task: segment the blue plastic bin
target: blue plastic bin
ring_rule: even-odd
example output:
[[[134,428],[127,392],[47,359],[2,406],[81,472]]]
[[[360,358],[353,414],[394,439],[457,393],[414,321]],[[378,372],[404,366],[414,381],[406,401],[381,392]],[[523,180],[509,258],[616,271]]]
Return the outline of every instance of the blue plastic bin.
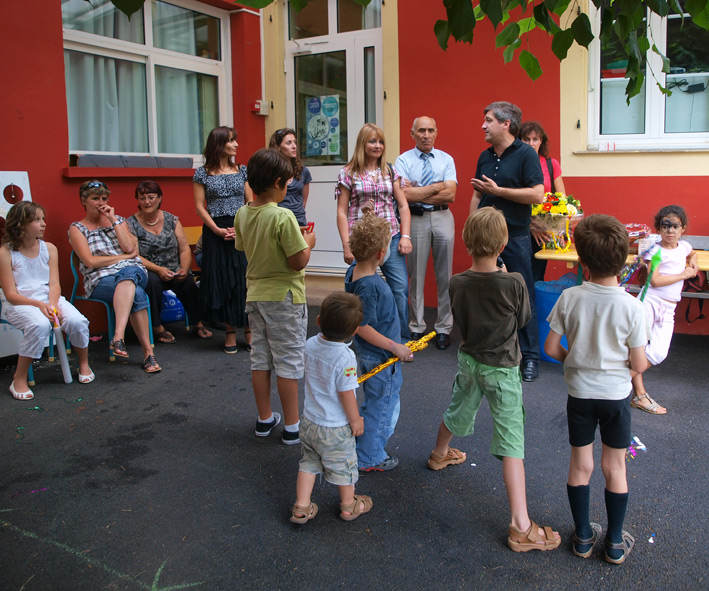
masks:
[[[165,290],[162,295],[162,300],[161,323],[170,323],[182,320],[185,318],[185,311],[183,305],[172,290]]]
[[[540,351],[540,359],[547,362],[560,363],[549,357],[544,351],[544,344],[550,330],[549,324],[547,318],[558,299],[560,295],[564,290],[577,284],[577,278],[575,273],[567,273],[557,280],[545,282],[539,281],[535,283],[535,294],[539,335]],[[564,347],[568,348],[566,336],[563,336],[561,341]]]

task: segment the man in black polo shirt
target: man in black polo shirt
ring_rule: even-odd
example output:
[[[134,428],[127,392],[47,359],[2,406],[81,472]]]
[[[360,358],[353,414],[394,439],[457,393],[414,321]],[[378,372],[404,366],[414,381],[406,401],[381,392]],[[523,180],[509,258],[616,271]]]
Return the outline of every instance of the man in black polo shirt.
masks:
[[[539,375],[539,339],[531,261],[532,256],[529,229],[531,214],[531,204],[542,202],[544,197],[543,178],[539,158],[533,148],[516,138],[522,116],[521,109],[508,102],[495,102],[484,108],[485,118],[482,128],[485,133],[485,140],[492,145],[480,154],[475,175],[470,183],[475,187],[470,207],[471,212],[480,207],[493,206],[502,211],[507,221],[509,240],[502,254],[502,258],[508,271],[521,273],[528,289],[532,315],[530,322],[518,332],[522,357],[522,378],[526,381],[534,381]]]

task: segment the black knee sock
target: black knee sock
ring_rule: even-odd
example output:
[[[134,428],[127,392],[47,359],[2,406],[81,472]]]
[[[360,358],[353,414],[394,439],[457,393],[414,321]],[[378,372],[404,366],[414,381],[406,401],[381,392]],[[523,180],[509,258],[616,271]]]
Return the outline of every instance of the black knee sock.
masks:
[[[590,525],[589,513],[590,501],[590,485],[572,486],[567,483],[567,492],[573,519],[575,524],[576,534],[580,539],[589,539],[594,535]]]
[[[605,492],[605,498],[608,520],[607,539],[613,543],[618,543],[622,541],[622,531],[628,503],[629,493],[614,493],[606,489]]]

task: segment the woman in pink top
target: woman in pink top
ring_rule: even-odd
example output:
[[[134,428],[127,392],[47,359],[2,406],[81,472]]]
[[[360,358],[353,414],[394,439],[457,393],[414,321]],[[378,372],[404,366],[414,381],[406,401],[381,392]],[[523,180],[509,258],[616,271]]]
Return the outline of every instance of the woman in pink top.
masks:
[[[413,250],[410,234],[410,213],[399,175],[391,165],[387,163],[385,155],[385,141],[383,131],[374,124],[368,123],[363,126],[358,135],[353,156],[346,166],[340,171],[335,191],[337,202],[337,226],[342,241],[344,260],[349,265],[355,260],[349,247],[350,228],[363,214],[363,209],[372,209],[374,214],[390,223],[392,234],[389,256],[380,267],[395,297],[404,342],[409,339],[408,320],[408,276],[405,256]]]
[[[521,125],[518,135],[519,139],[533,147],[539,156],[544,180],[544,191],[554,193],[558,192],[566,194],[561,168],[558,160],[549,157],[549,139],[541,124],[535,121],[528,121]],[[532,239],[532,267],[534,281],[543,281],[546,269],[547,262],[534,258],[534,254],[542,249],[542,245],[551,240],[551,235],[536,225],[534,217],[530,225],[530,232]]]

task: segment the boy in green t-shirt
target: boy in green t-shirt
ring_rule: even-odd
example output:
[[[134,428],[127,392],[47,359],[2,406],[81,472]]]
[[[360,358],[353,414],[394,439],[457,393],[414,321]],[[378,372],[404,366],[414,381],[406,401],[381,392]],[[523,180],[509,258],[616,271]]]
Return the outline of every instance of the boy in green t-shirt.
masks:
[[[258,414],[255,435],[266,438],[280,421],[280,414],[272,412],[270,400],[271,370],[276,370],[278,391],[285,418],[285,429],[282,436],[283,443],[290,445],[299,443],[298,380],[304,376],[304,352],[307,328],[307,310],[305,294],[304,271],[315,243],[315,234],[311,231],[301,232],[292,211],[277,206],[285,196],[288,183],[293,174],[291,163],[276,150],[262,149],[253,154],[247,165],[248,182],[254,194],[254,200],[238,210],[234,220],[236,249],[245,251],[248,262],[246,274],[247,282],[247,297],[246,310],[252,332],[251,357],[252,382]]]

